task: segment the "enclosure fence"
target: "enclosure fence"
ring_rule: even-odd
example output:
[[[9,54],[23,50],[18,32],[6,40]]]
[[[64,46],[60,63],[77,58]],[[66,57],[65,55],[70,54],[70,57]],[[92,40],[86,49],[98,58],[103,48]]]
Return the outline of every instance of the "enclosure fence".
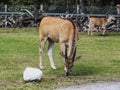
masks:
[[[0,27],[6,27],[8,26],[13,27],[14,22],[18,21],[18,26],[22,27],[27,26],[37,26],[36,22],[34,22],[33,18],[38,16],[34,16],[34,12],[36,14],[35,10],[36,11],[37,11],[41,10],[44,16],[45,13],[47,13],[47,15],[51,15],[56,16],[54,15],[59,15],[59,16],[63,14],[67,15],[68,14],[74,14],[76,18],[77,15],[75,14],[78,14],[77,10],[77,6],[75,5],[61,5],[63,6],[59,5],[55,6],[56,5],[39,5],[39,8],[37,5],[37,9],[35,5],[6,5],[0,4]],[[108,13],[110,13],[114,15],[118,18],[120,18],[120,15],[117,15],[117,13],[116,6],[85,6],[80,8],[82,12],[83,13],[87,15],[87,14],[95,16],[102,16]],[[120,20],[117,21],[117,22],[119,26]],[[79,14],[81,14],[80,12]],[[17,15],[19,16],[16,16]],[[24,23],[24,26],[23,25]]]

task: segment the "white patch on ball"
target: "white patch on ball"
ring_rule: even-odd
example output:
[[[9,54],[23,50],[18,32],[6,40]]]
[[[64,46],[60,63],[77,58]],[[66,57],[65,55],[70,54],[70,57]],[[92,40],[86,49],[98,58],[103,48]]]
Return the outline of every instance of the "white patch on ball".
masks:
[[[26,67],[26,68],[23,73],[23,77],[24,81],[28,81],[41,80],[43,72],[42,74],[42,71],[39,69],[30,67]]]

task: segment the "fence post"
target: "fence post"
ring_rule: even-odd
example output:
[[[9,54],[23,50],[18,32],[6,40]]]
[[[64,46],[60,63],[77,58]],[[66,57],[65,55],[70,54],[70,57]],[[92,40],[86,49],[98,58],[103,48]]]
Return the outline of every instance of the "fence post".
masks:
[[[7,15],[5,15],[5,29],[7,26]],[[5,12],[7,12],[7,4],[5,4],[4,9],[5,7]]]
[[[43,11],[43,4],[40,5],[40,10]]]
[[[77,10],[77,14],[81,13],[80,12],[80,6],[79,2],[80,4],[79,0],[76,0]]]
[[[83,13],[83,5],[82,0],[78,1],[80,2],[80,14]]]
[[[78,25],[78,29],[80,30],[80,25],[79,27],[80,22],[79,19],[79,15],[77,14],[81,14],[81,12],[80,8],[81,10],[80,6],[82,2],[82,0],[76,0],[77,12],[76,21]]]
[[[116,8],[118,16],[120,13],[120,4],[117,4]]]
[[[117,4],[116,8],[117,12],[117,15],[120,15],[120,4]],[[118,17],[117,22],[117,32],[120,28],[120,19]]]

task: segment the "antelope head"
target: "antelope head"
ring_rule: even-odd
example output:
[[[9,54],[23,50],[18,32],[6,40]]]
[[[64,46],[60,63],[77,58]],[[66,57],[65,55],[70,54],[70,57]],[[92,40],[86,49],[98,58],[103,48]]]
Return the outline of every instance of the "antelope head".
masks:
[[[107,17],[107,21],[108,25],[110,23],[116,23],[116,18],[112,15],[108,14]]]
[[[64,62],[65,68],[65,76],[69,76],[70,74],[70,72],[74,64],[74,60],[75,61],[81,58],[81,56],[77,56],[76,58],[76,46],[75,49],[73,53],[73,56],[72,57],[68,57],[67,54],[67,47],[65,50],[65,55],[61,54],[65,59],[65,64]]]

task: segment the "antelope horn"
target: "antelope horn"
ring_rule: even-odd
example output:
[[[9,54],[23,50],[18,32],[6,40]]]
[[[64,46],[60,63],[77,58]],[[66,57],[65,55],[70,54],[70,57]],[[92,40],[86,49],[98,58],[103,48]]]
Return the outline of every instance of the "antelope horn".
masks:
[[[76,52],[76,46],[75,49],[72,59],[73,58],[72,60],[75,60]]]
[[[65,46],[65,61],[68,57],[67,56],[67,46]]]

